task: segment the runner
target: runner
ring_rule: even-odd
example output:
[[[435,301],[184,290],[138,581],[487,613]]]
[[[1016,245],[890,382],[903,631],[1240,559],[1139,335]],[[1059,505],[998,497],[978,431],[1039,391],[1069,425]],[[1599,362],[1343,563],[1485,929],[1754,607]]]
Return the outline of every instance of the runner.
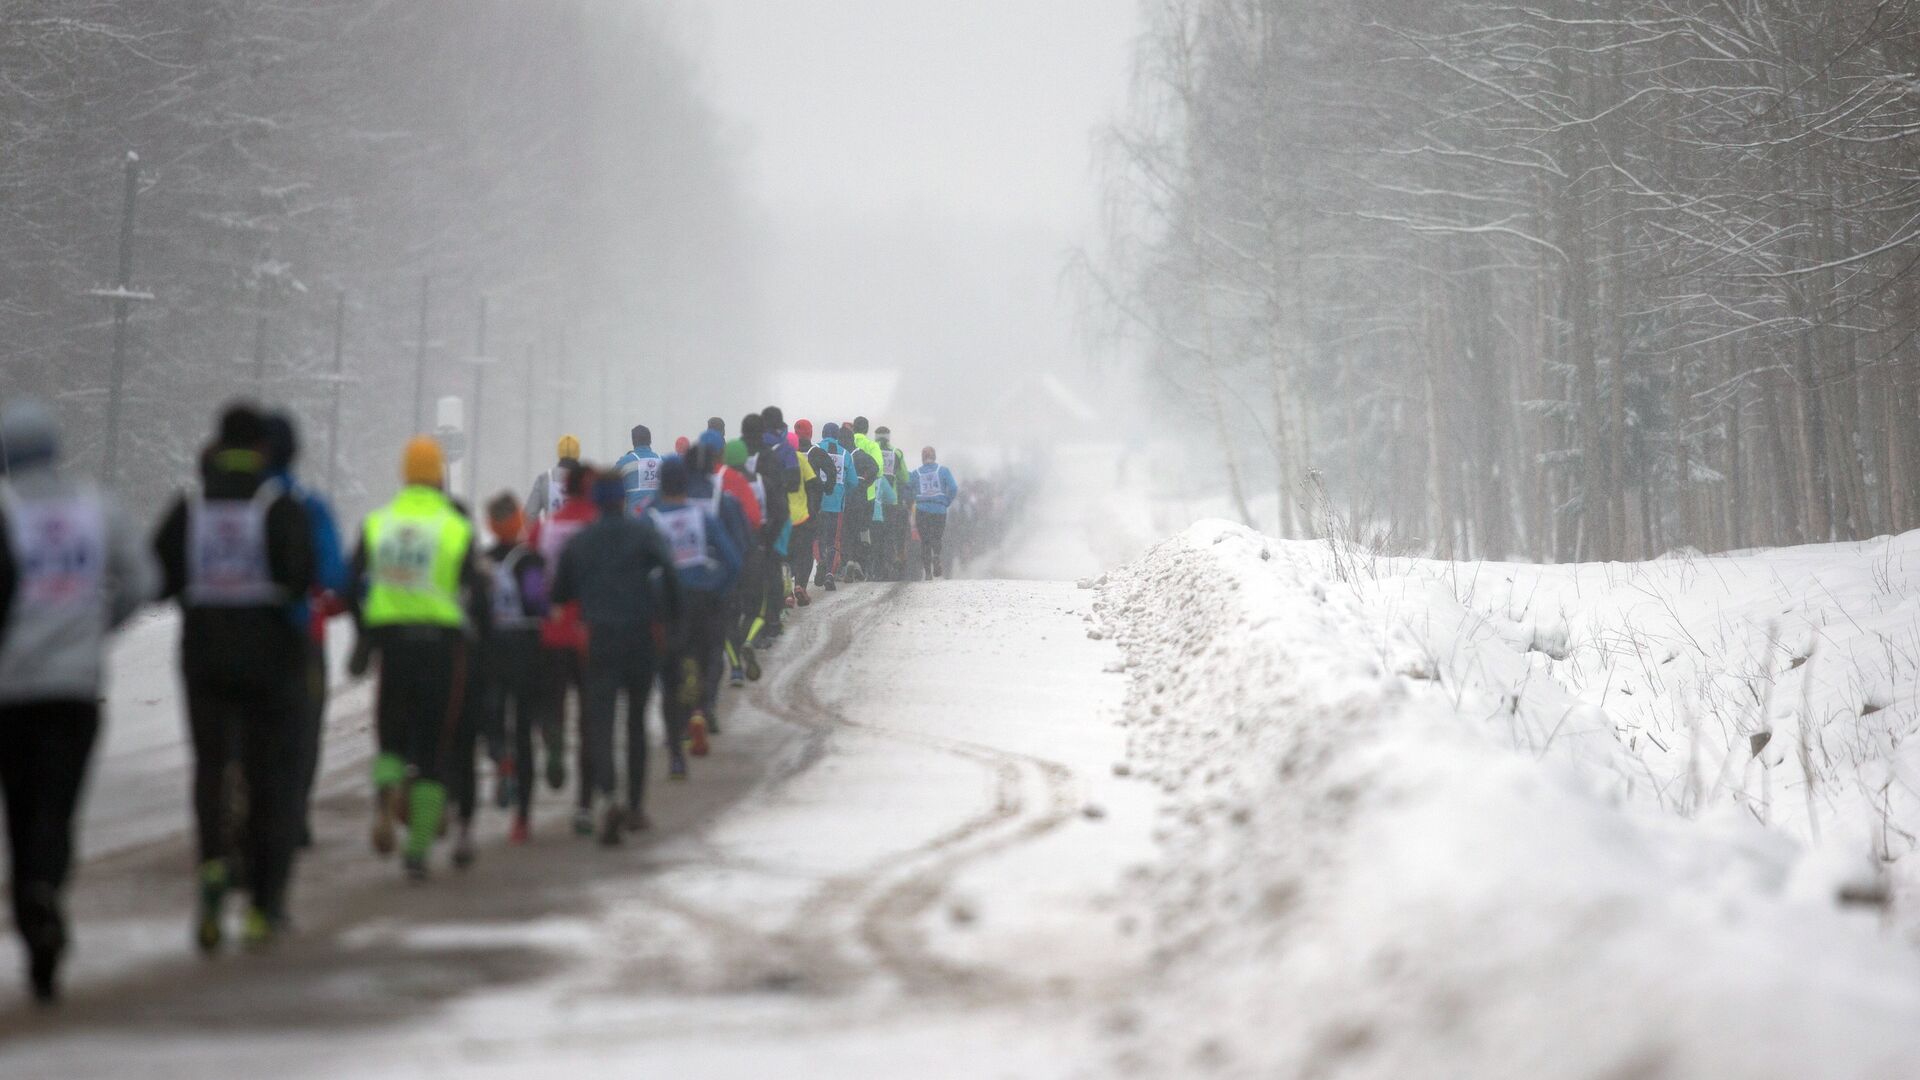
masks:
[[[195,930],[200,949],[212,953],[224,940],[223,908],[229,887],[242,875],[251,900],[244,924],[244,941],[251,947],[267,946],[287,922],[286,896],[300,821],[307,640],[290,607],[315,584],[311,527],[299,503],[267,473],[265,418],[251,405],[233,405],[222,416],[216,441],[202,457],[202,492],[178,497],[154,536],[154,548],[164,575],[162,599],[179,598],[183,610],[181,659],[195,762],[193,784],[200,862],[200,908]],[[233,866],[232,796],[235,784],[234,769],[245,805],[243,865]]]
[[[347,569],[334,513],[326,498],[300,485],[292,471],[298,451],[297,430],[291,415],[277,412],[266,417],[269,472],[306,511],[315,561],[316,584],[308,596],[294,605],[294,621],[307,637],[299,787],[301,796],[297,845],[305,849],[314,843],[310,820],[311,799],[320,759],[328,697],[327,631],[330,618],[345,611],[343,596],[347,586]]]
[[[677,633],[669,637],[668,662],[662,672],[663,708],[670,740],[681,740],[694,757],[708,754],[709,717],[707,687],[711,676],[715,681],[723,658],[725,600],[742,567],[740,550],[710,501],[691,502],[688,464],[678,457],[666,459],[661,468],[660,497],[647,516],[667,543],[682,590],[684,609]]]
[[[658,473],[661,457],[651,447],[651,431],[646,425],[636,425],[631,432],[633,449],[618,459],[614,467],[624,487],[625,509],[629,514],[637,516],[643,513],[658,490]]]
[[[546,780],[553,791],[565,787],[567,774],[564,752],[569,688],[576,700],[574,729],[577,737],[584,729],[579,719],[584,713],[584,672],[588,644],[586,628],[581,621],[578,604],[552,604],[541,630],[548,700],[541,713],[546,722],[547,754]],[[595,471],[581,464],[569,470],[564,482],[565,504],[547,519],[534,522],[528,542],[541,554],[551,574],[567,544],[600,515],[592,497]],[[591,835],[595,825],[591,811],[591,794],[583,781],[577,788],[573,830],[580,835]],[[577,739],[575,760],[584,779],[587,751],[584,739]]]
[[[568,543],[559,558],[552,593],[555,604],[577,603],[588,634],[586,693],[582,715],[583,743],[587,749],[582,787],[598,805],[599,838],[602,845],[619,845],[626,830],[648,828],[643,806],[647,745],[644,723],[646,704],[659,660],[660,623],[674,634],[684,605],[671,553],[650,521],[620,514],[625,492],[615,476],[596,480],[593,496],[601,515]],[[626,696],[626,796],[624,808],[615,801],[619,777],[615,759],[615,723],[621,695]],[[677,745],[671,748],[673,776],[684,777],[686,764]]]
[[[843,536],[850,541],[860,577],[871,579],[874,575],[873,526],[875,516],[876,482],[881,474],[882,457],[878,446],[868,435],[869,422],[865,416],[858,416],[848,425],[843,425],[842,439],[851,438],[855,453],[856,475],[860,478],[861,495],[854,498],[851,509],[858,520],[843,521]]]
[[[905,554],[913,493],[908,479],[910,471],[903,452],[892,445],[890,429],[884,425],[875,429],[875,440],[881,451],[880,474],[888,479],[899,506],[899,512],[887,514],[885,525],[876,538],[881,550],[878,559],[882,568],[884,580],[904,580],[908,577]]]
[[[795,422],[794,431],[799,459],[813,475],[806,482],[805,496],[808,519],[803,528],[798,528],[790,545],[794,595],[797,606],[806,607],[812,602],[806,588],[816,567],[816,549],[822,529],[837,526],[837,515],[830,521],[822,515],[827,491],[837,488],[839,472],[835,456],[813,443],[813,425],[808,419],[802,419]]]
[[[741,556],[741,565],[733,583],[721,596],[721,646],[735,686],[744,685],[745,675],[731,638],[732,630],[739,624],[740,581],[752,535],[751,525],[742,498],[752,500],[752,493],[742,476],[724,467],[725,442],[716,432],[704,432],[688,463],[689,473],[689,500],[709,502]],[[721,675],[719,664],[703,669],[702,707],[707,719],[709,734],[719,734],[718,689]],[[725,483],[729,479],[740,480],[739,486],[730,490]],[[756,503],[751,508],[756,516],[759,510]]]
[[[816,534],[818,538],[818,559],[813,583],[829,592],[835,591],[841,553],[841,540],[848,494],[854,483],[853,455],[840,444],[841,426],[829,421],[822,430],[823,438],[810,454],[817,453],[829,463],[832,479],[823,491]]]
[[[722,444],[720,463],[714,467],[713,478],[718,487],[737,501],[749,531],[742,548],[743,558],[742,574],[731,592],[732,600],[729,611],[727,650],[731,668],[731,685],[738,687],[750,679],[757,680],[761,674],[757,660],[746,646],[746,634],[753,618],[752,603],[761,571],[758,538],[763,519],[761,492],[744,471],[749,459],[744,440],[732,440]],[[710,430],[701,440],[710,447],[718,433]]]
[[[469,613],[462,590],[484,591],[487,585],[477,565],[472,525],[444,493],[444,460],[437,442],[424,434],[408,442],[403,455],[403,488],[390,504],[368,516],[352,562],[350,598],[361,632],[369,636],[378,655],[377,752],[373,765],[376,813],[371,842],[381,855],[392,853],[403,812],[409,829],[402,862],[408,879],[418,882],[428,877],[428,857],[444,814],[447,778],[458,746],[470,656]]]
[[[525,513],[529,520],[539,522],[557,513],[564,505],[567,499],[568,476],[580,468],[580,443],[578,437],[568,434],[561,436],[556,445],[557,462],[553,467],[537,476],[532,483],[525,505]]]
[[[160,575],[139,533],[121,510],[90,482],[71,478],[60,467],[60,434],[52,411],[37,401],[17,401],[0,414],[0,598],[0,785],[8,831],[11,901],[14,925],[26,948],[29,983],[35,1000],[46,1005],[58,1000],[57,972],[68,941],[63,895],[73,856],[74,819],[100,723],[106,637],[157,591]]]
[[[501,759],[497,780],[503,791],[496,801],[513,805],[514,812],[508,842],[518,845],[528,842],[535,773],[534,729],[551,729],[544,717],[549,704],[539,628],[547,610],[547,564],[537,549],[522,540],[525,518],[512,493],[502,493],[488,505],[488,523],[495,542],[486,557],[491,582],[492,632],[483,649],[489,726],[512,751]],[[549,742],[548,754],[556,752]]]
[[[916,531],[920,539],[924,579],[929,580],[944,574],[942,544],[949,510],[959,495],[959,488],[950,470],[937,462],[935,448],[928,446],[921,451],[922,465],[911,475],[915,495],[915,515]]]

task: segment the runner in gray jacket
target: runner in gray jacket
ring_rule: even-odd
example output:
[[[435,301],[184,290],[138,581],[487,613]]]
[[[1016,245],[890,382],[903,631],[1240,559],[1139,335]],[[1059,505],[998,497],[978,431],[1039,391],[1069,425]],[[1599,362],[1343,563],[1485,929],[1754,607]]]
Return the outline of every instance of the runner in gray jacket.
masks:
[[[21,401],[0,411],[0,455],[7,476],[0,483],[0,795],[4,796],[11,863],[11,898],[15,924],[27,947],[30,982],[36,999],[49,1004],[57,997],[56,974],[68,937],[61,899],[72,858],[73,822],[84,775],[99,728],[105,638],[157,592],[159,574],[139,531],[92,483],[66,477],[58,468],[58,428],[52,413],[38,402]]]

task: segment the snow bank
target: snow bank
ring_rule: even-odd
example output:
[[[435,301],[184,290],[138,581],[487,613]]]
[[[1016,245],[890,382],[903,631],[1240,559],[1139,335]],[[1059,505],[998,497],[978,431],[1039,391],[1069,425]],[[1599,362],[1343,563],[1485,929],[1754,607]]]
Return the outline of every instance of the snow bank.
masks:
[[[1444,581],[1409,573],[1390,594],[1380,582],[1341,582],[1324,546],[1278,541],[1224,522],[1202,522],[1103,580],[1094,616],[1129,657],[1130,770],[1164,790],[1163,859],[1142,876],[1141,896],[1166,977],[1152,999],[1112,1017],[1124,1067],[1158,1075],[1209,1069],[1231,1075],[1871,1077],[1912,1075],[1920,1065],[1920,961],[1880,932],[1873,917],[1795,885],[1796,844],[1746,814],[1696,824],[1619,797],[1627,764],[1603,710],[1584,708],[1574,689],[1523,673],[1580,642],[1584,624],[1529,615],[1497,629],[1503,650],[1489,649]],[[1522,686],[1518,704],[1455,677],[1466,663],[1486,664],[1485,686]]]

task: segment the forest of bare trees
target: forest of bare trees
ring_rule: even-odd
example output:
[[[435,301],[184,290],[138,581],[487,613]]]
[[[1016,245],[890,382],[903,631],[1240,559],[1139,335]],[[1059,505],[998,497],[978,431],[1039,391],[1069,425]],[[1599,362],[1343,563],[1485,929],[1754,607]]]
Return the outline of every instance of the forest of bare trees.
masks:
[[[104,456],[113,306],[88,293],[115,281],[126,155],[140,158],[132,288],[154,298],[132,305],[116,486],[148,508],[189,479],[218,401],[238,393],[292,405],[307,422],[310,475],[327,475],[333,390],[341,388],[340,496],[352,508],[387,488],[400,441],[415,425],[414,363],[423,356],[424,400],[469,392],[486,300],[488,379],[481,477],[490,487],[523,483],[563,424],[616,449],[638,381],[696,348],[721,351],[746,333],[739,297],[746,255],[729,163],[685,65],[638,5],[566,0],[8,0],[0,5],[0,332],[5,394],[36,393],[59,402],[76,462],[89,469]],[[335,331],[344,324],[344,381],[333,380]]]
[[[1111,237],[1095,272],[1104,306],[1144,344],[1151,377],[1179,398],[1242,516],[1299,536],[1325,527],[1322,482],[1336,505],[1393,543],[1452,556],[1611,559],[1871,536],[1920,526],[1920,3],[1885,0],[1148,0],[1150,27],[1137,52],[1132,110],[1107,136]]]

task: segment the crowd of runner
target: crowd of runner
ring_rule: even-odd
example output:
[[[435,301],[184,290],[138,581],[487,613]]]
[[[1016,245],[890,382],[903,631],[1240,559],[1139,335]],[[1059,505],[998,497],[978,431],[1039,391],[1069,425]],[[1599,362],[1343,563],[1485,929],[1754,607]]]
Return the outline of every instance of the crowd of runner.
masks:
[[[297,852],[314,841],[309,812],[325,726],[329,622],[348,612],[357,630],[349,671],[377,679],[370,846],[416,882],[428,880],[434,847],[448,833],[453,867],[475,860],[474,818],[485,800],[510,813],[509,842],[524,845],[534,833],[536,792],[574,787],[569,829],[609,846],[646,827],[647,701],[658,686],[668,777],[679,782],[721,733],[726,691],[757,679],[789,616],[846,581],[932,579],[947,571],[947,521],[970,524],[961,486],[928,446],[917,465],[868,419],[789,426],[777,406],[744,417],[732,435],[721,417],[662,454],[645,425],[632,428],[632,449],[604,467],[584,461],[577,437],[559,438],[556,463],[536,478],[524,499],[505,491],[474,509],[449,496],[441,444],[419,435],[403,448],[398,494],[344,536],[327,501],[295,478],[296,434],[291,418],[242,403],[227,407],[201,459],[201,476],[147,537],[98,487],[62,468],[59,426],[44,404],[12,402],[0,418],[0,770],[10,849],[12,910],[36,1000],[54,1002],[68,931],[63,902],[81,788],[100,726],[104,643],[146,602],[178,602],[198,863],[197,948],[214,955],[235,930],[246,948],[267,948],[288,926],[288,893]]]

